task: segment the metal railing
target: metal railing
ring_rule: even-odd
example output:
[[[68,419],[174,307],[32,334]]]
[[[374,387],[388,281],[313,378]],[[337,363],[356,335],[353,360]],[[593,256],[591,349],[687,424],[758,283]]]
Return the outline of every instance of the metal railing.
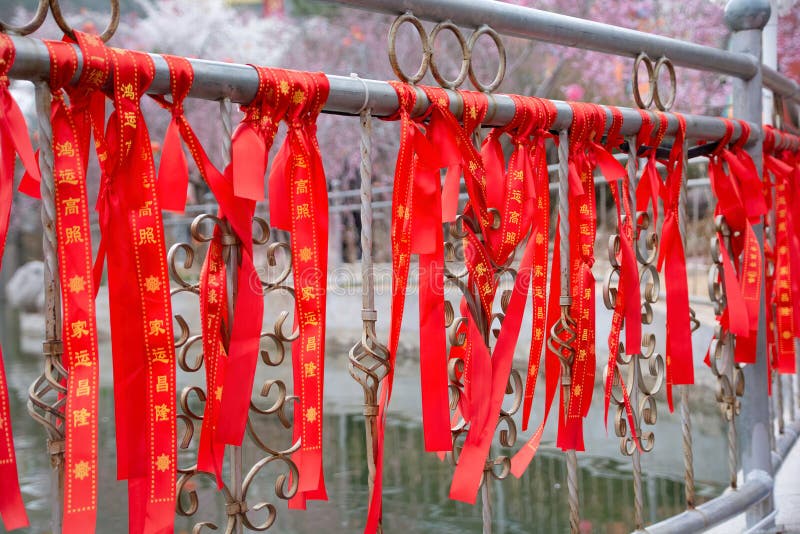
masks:
[[[632,30],[488,0],[465,2],[458,0],[336,0],[339,4],[398,15],[409,12],[422,19],[438,22],[449,20],[460,26],[475,28],[487,25],[501,34],[630,57],[644,53],[653,58],[669,58],[675,65],[734,76],[734,116],[750,122],[753,134],[747,148],[760,170],[761,84],[792,105],[800,101],[800,87],[796,82],[759,63],[761,30],[769,17],[769,4],[764,0],[732,0],[727,7],[726,20],[733,31],[730,52]],[[649,527],[639,524],[634,527],[649,532],[687,532],[708,527],[745,512],[749,528],[767,527],[774,518],[773,492],[775,471],[800,432],[796,421],[785,425],[782,398],[775,416],[780,437],[771,445],[774,425],[767,393],[766,328],[763,319],[759,326],[756,364],[747,365],[743,371],[748,385],[741,400],[742,412],[737,419],[739,443],[731,442],[734,464],[741,463],[743,484],[710,501],[695,508],[691,439],[691,419],[686,404],[687,387],[681,388],[684,441],[686,445],[687,511]],[[394,114],[399,106],[396,92],[387,82],[329,75],[330,94],[323,112],[359,116],[367,123],[366,109],[372,116],[385,117]],[[195,79],[189,97],[238,103],[248,103],[256,93],[258,78],[252,66],[192,59]],[[15,35],[16,57],[10,76],[39,82],[40,99],[48,100],[45,82],[49,73],[48,52],[40,40]],[[248,525],[241,482],[241,455],[234,450],[231,486],[235,488],[226,505],[238,507],[229,522],[228,533]],[[717,118],[687,114],[687,138],[716,141],[725,135],[725,124]],[[514,115],[514,101],[506,95],[496,94],[491,96],[485,126],[507,125]],[[162,56],[152,55],[157,72],[149,93],[166,94],[170,91],[168,67]],[[52,173],[43,172],[43,223],[52,227],[53,217]],[[630,136],[638,132],[643,122],[638,109],[623,108],[622,134]],[[572,121],[572,109],[564,102],[554,101],[558,114],[552,129],[564,134]],[[378,188],[373,189],[367,165],[362,172],[362,207],[379,207],[370,200],[373,192],[386,192]],[[48,267],[46,286],[56,293],[54,240],[44,252]],[[57,340],[58,312],[54,295],[47,318],[48,340]],[[372,239],[371,225],[363,223],[361,239],[366,251]],[[420,89],[415,110],[420,114],[431,104]],[[578,485],[569,477],[571,497],[577,519]],[[667,135],[675,133],[679,121],[668,112]],[[491,509],[485,500],[485,532],[491,532]],[[791,420],[795,411],[794,383],[789,380]],[[54,496],[58,496],[60,462],[55,461]],[[46,365],[58,368],[57,356],[51,347]],[[451,98],[451,109],[458,118],[463,113],[456,98]],[[634,453],[634,476],[642,479],[638,456]],[[365,328],[374,334],[374,319],[365,317]],[[365,307],[370,307],[371,282],[365,289]],[[631,158],[629,167],[635,179],[637,168],[636,158]],[[637,523],[642,523],[641,499],[637,500]],[[369,141],[365,136],[362,149],[369,160]],[[41,103],[40,112],[46,118],[49,101]],[[56,446],[50,452],[56,460],[63,451]],[[53,527],[58,532],[58,510],[54,511]],[[741,126],[735,125],[734,140],[741,136]],[[372,216],[370,208],[362,214],[364,222]],[[634,356],[633,365],[638,366],[643,355]],[[777,384],[784,384],[786,378],[777,376]],[[367,266],[364,277],[368,280],[371,269]],[[335,209],[345,212],[350,206],[340,206]],[[355,194],[338,194],[346,200]],[[764,298],[762,289],[762,319],[764,315]],[[188,281],[183,288],[194,291]],[[361,259],[369,266],[371,258]],[[561,207],[567,202],[562,194]]]

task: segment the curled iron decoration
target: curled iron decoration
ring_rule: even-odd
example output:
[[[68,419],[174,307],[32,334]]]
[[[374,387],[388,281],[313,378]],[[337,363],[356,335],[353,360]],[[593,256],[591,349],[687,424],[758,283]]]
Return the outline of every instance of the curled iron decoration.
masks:
[[[276,505],[263,499],[251,505],[248,500],[257,489],[256,479],[264,474],[268,465],[277,466],[279,471],[274,481],[274,492],[279,499],[288,500],[296,494],[298,485],[298,469],[291,456],[300,447],[299,439],[293,443],[290,432],[281,433],[285,444],[273,444],[276,437],[274,431],[267,434],[260,422],[275,420],[286,430],[292,429],[291,404],[297,400],[282,379],[270,378],[263,383],[257,399],[251,400],[246,428],[250,443],[262,457],[249,468],[245,468],[243,478],[232,476],[231,480],[240,480],[236,487],[223,483],[219,491],[224,500],[225,526],[223,531],[229,534],[244,529],[263,532],[273,526],[277,517]],[[191,236],[194,244],[176,243],[168,251],[168,270],[175,285],[171,291],[172,298],[181,293],[200,294],[199,284],[190,273],[195,269],[200,248],[214,239],[214,229],[219,231],[223,247],[223,260],[237,262],[239,247],[227,221],[209,214],[201,214],[191,223]],[[267,263],[278,270],[278,276],[260,278],[265,295],[281,290],[294,299],[293,289],[285,283],[291,271],[291,256],[285,243],[269,242],[271,233],[268,223],[257,216],[254,220],[254,245],[266,248]],[[180,393],[178,418],[180,457],[195,459],[192,444],[197,442],[195,430],[201,426],[207,393],[202,385],[191,384],[184,387]],[[183,375],[190,378],[203,369],[202,334],[193,333],[189,321],[180,314],[175,314],[178,335],[175,344],[178,365]],[[199,511],[197,480],[204,478],[213,483],[215,475],[198,471],[196,463],[178,465],[176,512],[181,516],[192,517]],[[268,351],[262,343],[261,360],[268,368],[277,368],[284,362],[287,346],[298,333],[285,331],[285,323],[289,313],[285,311],[280,313],[271,330],[262,332],[262,339],[276,348]],[[192,527],[193,534],[219,529],[213,521],[200,521]],[[258,513],[264,517],[256,520],[253,513]]]
[[[741,398],[744,393],[745,384],[743,371],[734,358],[734,337],[718,322],[715,328],[714,335],[709,351],[709,357],[712,372],[717,379],[718,385],[716,400],[724,418],[728,424],[728,459],[730,475],[730,484],[732,488],[737,488],[737,449],[736,418],[741,410]],[[730,250],[731,231],[723,215],[718,215],[715,220],[716,233],[711,240],[711,250],[713,263],[709,271],[708,286],[709,296],[714,306],[715,315],[720,316],[727,306],[727,297],[725,293],[722,247]]]
[[[451,431],[453,448],[447,455],[453,465],[457,464],[470,428],[458,409],[464,390],[463,374],[466,362],[452,350],[467,345],[466,329],[469,321],[475,321],[477,329],[482,335],[482,340],[490,351],[499,333],[512,293],[511,289],[504,289],[500,294],[500,310],[487,317],[479,301],[477,289],[471,286],[467,269],[464,263],[462,241],[466,236],[463,225],[468,225],[479,235],[480,230],[476,221],[465,215],[459,215],[455,222],[448,224],[445,245],[445,265],[444,270],[446,287],[457,289],[456,302],[463,298],[468,311],[467,316],[457,315],[458,304],[445,299],[445,325],[448,331],[448,342],[451,348],[450,358],[448,362],[450,409],[453,414]],[[518,370],[512,368],[505,391],[505,396],[494,431],[497,436],[497,442],[502,449],[510,449],[516,444],[518,433],[514,416],[521,407],[523,399],[523,380]],[[493,446],[485,462],[481,486],[484,532],[491,532],[491,481],[502,481],[510,474],[511,458]],[[504,279],[513,284],[518,272],[513,267],[514,253],[503,265],[491,264],[500,288],[504,286]]]
[[[108,24],[100,36],[101,41],[107,42],[114,34],[118,28],[120,16],[120,5],[119,0],[110,0],[111,15]],[[75,38],[73,29],[63,15],[59,4],[59,0],[49,0],[50,8],[57,24],[62,31],[71,38]]]
[[[487,25],[482,25],[473,32],[467,40],[459,28],[452,21],[448,20],[438,23],[433,29],[429,36],[420,20],[409,11],[396,18],[390,28],[388,36],[388,51],[390,64],[395,74],[401,81],[413,84],[419,83],[424,77],[429,68],[436,82],[442,87],[448,89],[457,89],[469,78],[474,87],[481,92],[490,93],[494,92],[501,84],[505,75],[506,67],[506,52],[500,36],[496,31]],[[416,73],[410,76],[403,71],[399,64],[396,51],[396,42],[398,30],[403,23],[409,23],[416,29],[422,46],[422,60]],[[453,80],[446,79],[441,73],[437,65],[434,51],[436,39],[440,32],[445,30],[453,34],[458,41],[461,52],[461,66],[457,77]],[[494,43],[498,51],[499,63],[494,79],[486,85],[480,81],[476,75],[473,63],[473,50],[479,38],[484,35],[488,35]]]
[[[649,109],[654,105],[659,111],[669,111],[674,104],[677,90],[675,70],[671,60],[663,56],[654,62],[646,53],[642,52],[636,57],[633,67],[633,75],[632,90],[634,99],[637,106],[642,109]],[[646,67],[648,78],[648,89],[647,98],[643,100],[639,87],[639,71],[642,64]],[[669,92],[665,93],[660,89],[659,82],[660,75],[665,68],[670,80]]]
[[[0,32],[17,34],[22,35],[27,35],[34,32],[40,28],[44,21],[48,12],[49,5],[47,0],[39,0],[36,11],[31,19],[23,25],[17,26],[10,24],[0,20]]]

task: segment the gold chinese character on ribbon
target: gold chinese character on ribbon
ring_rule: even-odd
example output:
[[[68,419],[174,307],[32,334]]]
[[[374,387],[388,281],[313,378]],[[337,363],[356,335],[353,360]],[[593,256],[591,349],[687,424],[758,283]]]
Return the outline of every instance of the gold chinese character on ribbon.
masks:
[[[82,408],[73,412],[73,426],[78,427],[85,426],[89,424],[90,412],[86,408]]]
[[[319,314],[315,311],[309,311],[304,313],[303,317],[304,317],[306,324],[315,326],[319,324]]]
[[[80,366],[83,367],[91,367],[92,363],[88,350],[84,349],[76,352],[72,357],[72,365],[76,367]]]
[[[65,229],[65,244],[79,243],[83,243],[83,237],[81,233],[81,229],[79,225],[74,225]]]
[[[144,228],[139,229],[139,234],[138,245],[149,244],[156,244],[156,241],[153,227],[148,226]]]
[[[305,179],[300,179],[295,182],[296,186],[296,193],[301,194],[309,193],[308,192],[308,184],[309,180]]]
[[[77,215],[79,212],[79,208],[78,204],[80,199],[78,198],[67,198],[62,201],[64,208],[64,215]]]
[[[158,363],[169,363],[168,357],[165,348],[155,348],[152,352],[152,356],[151,358],[153,362]]]
[[[71,323],[71,332],[73,337],[77,338],[81,338],[85,335],[90,335],[87,326],[87,321],[83,320],[79,320]]]
[[[74,169],[61,169],[57,171],[58,183],[60,184],[77,185],[78,183]]]
[[[159,392],[167,392],[168,390],[167,376],[165,375],[159,375],[157,378],[156,391]]]
[[[164,321],[160,319],[157,319],[149,321],[149,335],[159,335],[167,333],[164,327]]]
[[[155,418],[156,422],[161,422],[169,420],[169,408],[167,404],[161,404],[155,406]]]
[[[138,212],[140,217],[151,216],[152,214],[152,201],[149,200],[144,203],[143,207],[140,208]]]
[[[121,88],[121,93],[123,98],[134,100],[136,97],[132,83],[122,84]]]
[[[81,397],[88,396],[90,392],[89,381],[88,379],[78,379],[78,386],[76,389],[76,396]]]
[[[123,122],[123,127],[128,127],[135,128],[137,120],[136,113],[128,111],[122,114]]]
[[[56,143],[54,148],[57,156],[60,157],[62,156],[73,157],[75,156],[75,149],[70,141],[65,141],[62,143]]]
[[[317,367],[316,363],[312,362],[307,362],[303,364],[304,374],[305,377],[312,377],[316,376],[317,371]]]
[[[305,203],[297,206],[296,215],[297,219],[305,219],[310,218],[311,214],[310,213],[310,209],[309,204]]]
[[[305,350],[308,351],[314,351],[318,350],[317,337],[315,336],[309,336],[306,341],[306,345]]]

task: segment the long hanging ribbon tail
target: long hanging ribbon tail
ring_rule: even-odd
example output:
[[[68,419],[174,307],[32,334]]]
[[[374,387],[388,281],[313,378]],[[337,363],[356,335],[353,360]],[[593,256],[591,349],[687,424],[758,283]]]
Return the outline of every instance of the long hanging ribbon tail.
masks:
[[[39,173],[28,136],[28,130],[21,112],[10,94],[7,75],[14,62],[15,49],[10,37],[0,33],[0,52],[3,62],[0,66],[0,264],[1,266],[9,225],[9,221],[12,203],[15,154],[19,154],[26,171],[38,186]],[[28,520],[20,490],[14,446],[8,390],[2,352],[0,347],[0,518],[8,531],[29,526]]]

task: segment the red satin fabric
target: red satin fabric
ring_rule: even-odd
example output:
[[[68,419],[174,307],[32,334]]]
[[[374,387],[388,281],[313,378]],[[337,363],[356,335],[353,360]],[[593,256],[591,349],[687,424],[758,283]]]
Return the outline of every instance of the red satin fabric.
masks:
[[[0,144],[0,264],[1,264],[7,236],[12,202],[15,158],[18,154],[26,170],[37,182],[40,177],[32,148],[29,140],[27,126],[20,110],[9,91],[8,73],[15,60],[15,49],[10,37],[0,33],[0,57],[4,61],[0,65]],[[8,392],[1,347],[0,350],[0,517],[7,531],[27,527],[29,523],[19,487],[16,458],[15,454]]]
[[[749,127],[746,122],[740,121],[743,133],[739,140],[729,148],[728,144],[733,132],[733,123],[726,120],[726,134],[711,157],[709,167],[712,189],[718,200],[715,214],[724,215],[731,232],[729,251],[722,236],[718,233],[723,263],[724,282],[727,306],[718,320],[736,336],[735,359],[738,363],[753,363],[756,357],[755,348],[759,302],[763,272],[763,254],[756,238],[752,225],[760,221],[767,208],[762,195],[743,195],[743,191],[761,191],[761,184],[754,163],[742,147],[749,137]]]
[[[301,449],[293,456],[299,471],[298,493],[290,502],[291,508],[304,508],[307,500],[327,500],[322,466],[323,402],[328,236],[327,186],[316,136],[316,120],[328,96],[329,88],[327,77],[321,73],[308,73],[258,68],[277,98],[275,108],[286,111],[283,117],[288,127],[287,138],[274,163],[270,176],[270,220],[273,226],[290,231],[294,273],[295,301],[295,323],[300,333],[292,348],[295,388],[301,398],[295,413],[295,434],[301,438]],[[234,150],[234,166],[241,164]]]
[[[51,116],[54,150],[53,172],[54,176],[59,275],[62,292],[62,338],[64,342],[64,363],[69,374],[66,399],[66,429],[63,532],[94,532],[96,520],[96,501],[98,469],[98,348],[94,298],[95,292],[92,270],[91,230],[89,224],[85,168],[82,164],[81,141],[76,125],[75,114],[65,101],[62,88],[70,82],[77,66],[75,50],[66,43],[45,42],[50,54],[51,67],[50,88],[53,93]]]
[[[795,339],[800,332],[796,326],[798,311],[797,273],[800,272],[800,254],[795,217],[797,210],[791,208],[797,204],[798,179],[800,175],[798,168],[798,152],[785,149],[776,149],[776,130],[765,125],[764,154],[765,201],[774,211],[774,247],[769,251],[774,268],[766,273],[767,300],[771,304],[767,306],[768,340],[771,367],[783,374],[793,374],[797,371],[795,351]],[[774,194],[774,207],[772,200]]]
[[[667,164],[667,180],[662,190],[661,196],[665,212],[658,261],[659,270],[664,269],[667,292],[666,299],[666,389],[669,408],[673,410],[672,385],[694,384],[693,351],[686,263],[683,239],[680,233],[679,206],[683,178],[683,147],[685,139],[686,123],[685,118],[680,114],[676,114],[679,124]]]

